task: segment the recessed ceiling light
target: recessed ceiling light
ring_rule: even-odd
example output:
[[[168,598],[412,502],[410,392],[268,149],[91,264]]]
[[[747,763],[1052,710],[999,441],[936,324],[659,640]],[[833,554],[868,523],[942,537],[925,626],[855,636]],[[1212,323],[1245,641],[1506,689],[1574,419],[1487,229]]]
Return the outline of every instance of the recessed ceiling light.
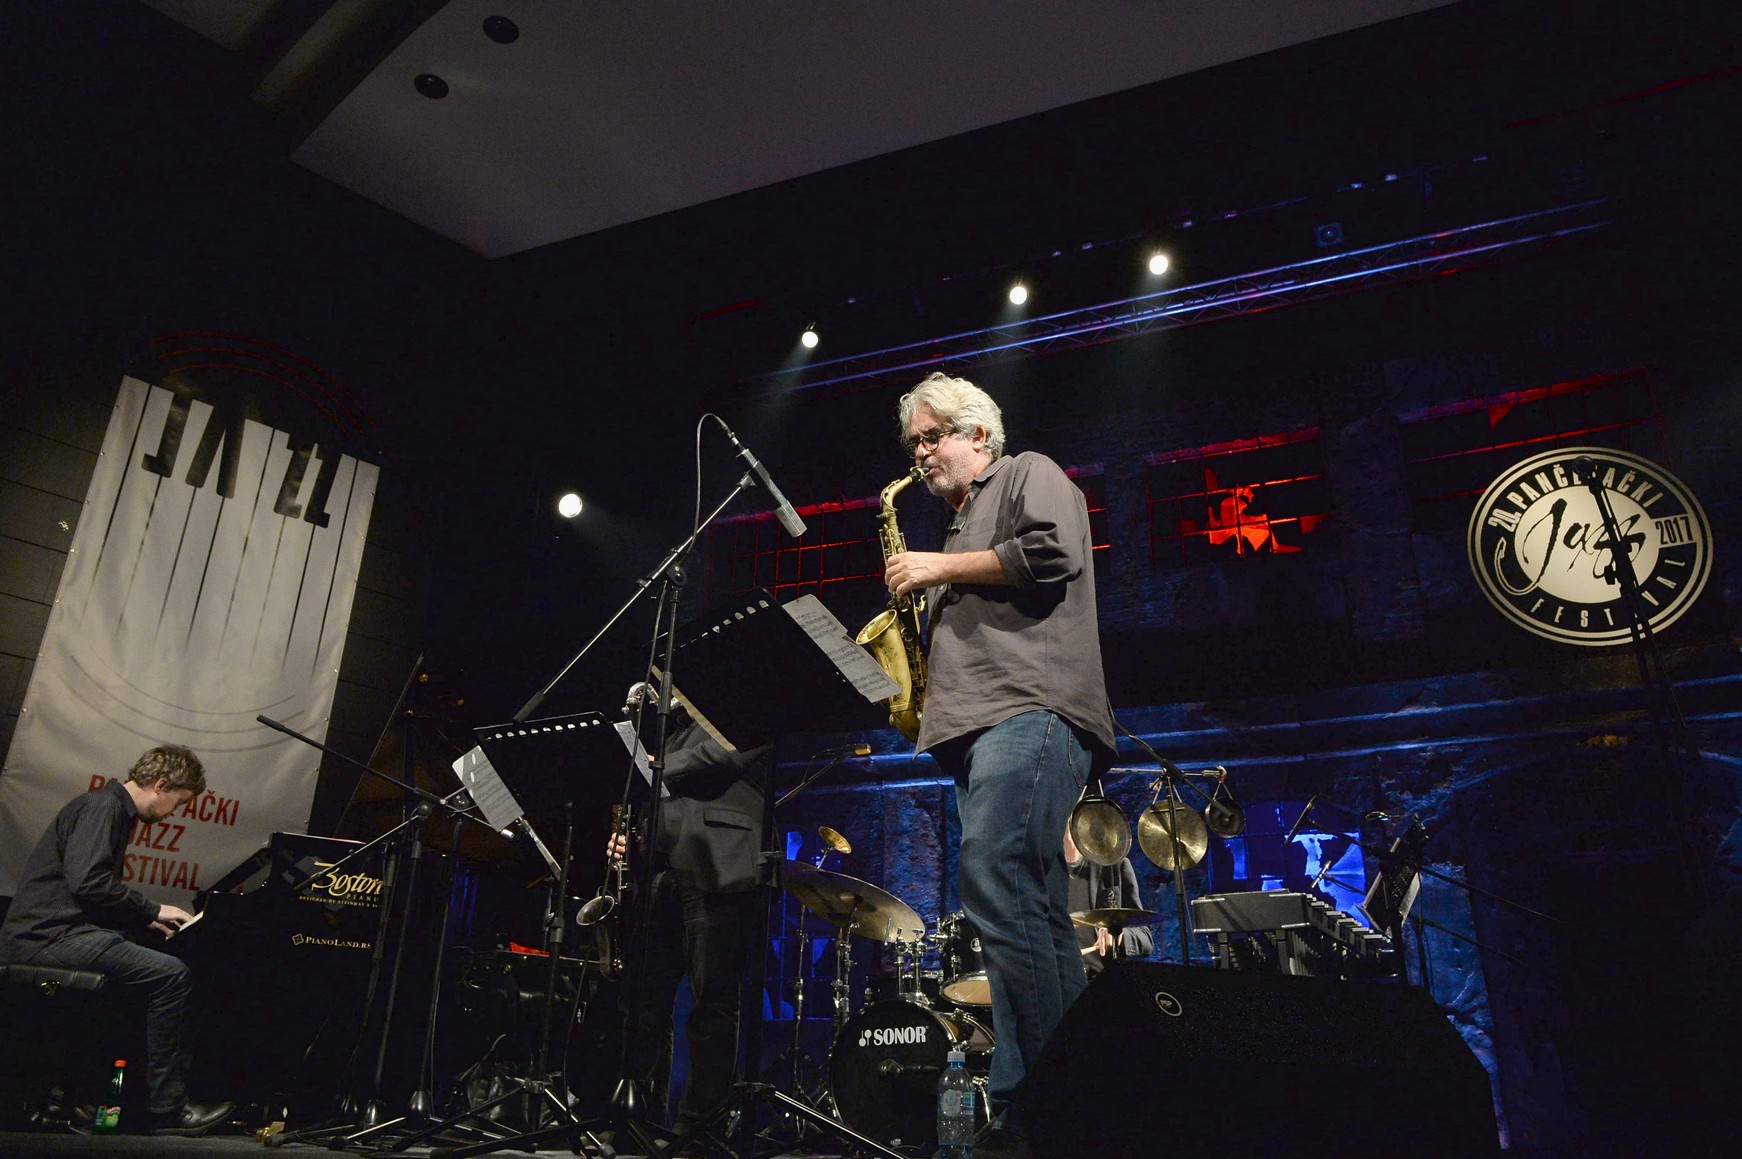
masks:
[[[429,99],[436,100],[445,98],[449,93],[449,86],[442,78],[434,74],[425,73],[416,75],[414,82],[414,86],[419,93]]]

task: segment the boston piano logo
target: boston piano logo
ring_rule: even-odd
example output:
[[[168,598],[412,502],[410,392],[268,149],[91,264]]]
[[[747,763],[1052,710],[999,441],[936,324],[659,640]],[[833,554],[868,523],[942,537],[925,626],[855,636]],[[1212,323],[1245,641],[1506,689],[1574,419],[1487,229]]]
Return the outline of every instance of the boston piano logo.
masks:
[[[1520,462],[1495,480],[1479,500],[1468,527],[1467,546],[1470,562],[1484,595],[1512,622],[1550,640],[1589,646],[1623,643],[1631,637],[1625,599],[1613,569],[1614,557],[1597,500],[1581,471],[1593,471],[1612,507],[1627,556],[1638,580],[1643,610],[1653,630],[1662,630],[1682,615],[1701,593],[1711,568],[1710,528],[1702,509],[1681,482],[1662,468],[1633,454],[1595,447],[1569,447],[1543,453]]]
[[[349,905],[371,906],[379,904],[384,884],[384,879],[361,872],[332,872],[333,863],[316,862],[322,871],[309,885],[309,892],[303,895],[305,899],[324,903],[333,902]]]

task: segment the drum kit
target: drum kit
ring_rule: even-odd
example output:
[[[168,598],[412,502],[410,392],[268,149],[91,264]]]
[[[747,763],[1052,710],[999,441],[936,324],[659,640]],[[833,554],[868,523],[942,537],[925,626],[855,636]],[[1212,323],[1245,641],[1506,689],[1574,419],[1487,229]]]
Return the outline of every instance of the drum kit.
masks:
[[[935,1099],[938,1076],[946,1068],[948,1052],[961,1049],[982,1097],[976,1102],[984,1117],[986,1078],[995,1044],[991,1020],[991,992],[979,934],[964,912],[950,913],[929,926],[911,906],[874,884],[822,867],[822,857],[815,864],[792,860],[782,862],[781,886],[810,913],[837,930],[833,1033],[824,1082],[815,1090],[804,1090],[795,1070],[795,1095],[859,1133],[898,1149],[929,1154],[936,1144]],[[887,988],[855,1012],[849,980],[849,938],[863,938],[892,947],[897,964],[892,994]],[[1109,928],[1117,948],[1122,929],[1156,922],[1156,914],[1139,909],[1098,909],[1071,915],[1078,926]],[[797,1040],[804,1016],[804,980],[802,970],[795,988],[793,1058],[804,1057]],[[851,847],[833,830],[824,829],[824,847],[848,853]],[[936,949],[937,969],[925,969],[927,951]],[[808,935],[800,924],[801,944]]]

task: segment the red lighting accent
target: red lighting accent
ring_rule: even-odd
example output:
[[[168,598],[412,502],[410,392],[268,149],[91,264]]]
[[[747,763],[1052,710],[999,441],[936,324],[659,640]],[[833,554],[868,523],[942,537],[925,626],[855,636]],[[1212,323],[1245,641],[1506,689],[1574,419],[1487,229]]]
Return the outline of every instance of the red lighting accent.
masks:
[[[1649,97],[1709,82],[1728,79],[1742,74],[1742,65],[1720,69],[1665,81],[1634,92],[1592,104],[1534,117],[1524,118],[1509,123],[1504,127],[1513,129],[1551,122],[1623,104],[1641,101]]]
[[[694,324],[715,318],[757,308],[763,304],[760,300],[751,299],[741,301],[702,312],[691,317],[690,324]]]
[[[1543,386],[1429,406],[1400,417],[1410,495],[1417,504],[1436,504],[1480,495],[1503,467],[1515,460],[1522,448],[1591,442],[1657,456],[1664,453],[1662,418],[1648,374],[1641,367],[1557,382]]]
[[[366,428],[375,426],[375,421],[349,388],[317,363],[275,344],[249,335],[215,331],[172,332],[151,337],[149,343],[183,343],[192,340],[224,340],[224,345],[190,345],[157,350],[154,355],[160,362],[172,362],[164,371],[165,375],[208,369],[234,370],[278,383],[304,398],[343,434],[362,435]],[[245,358],[249,363],[223,362],[174,362],[186,356]],[[252,362],[276,369],[269,371]],[[269,351],[281,357],[273,357],[261,351]]]
[[[1149,500],[1152,567],[1160,562],[1159,550],[1165,542],[1177,544],[1181,563],[1194,559],[1190,544],[1198,543],[1197,558],[1207,549],[1232,547],[1235,556],[1296,554],[1304,549],[1299,539],[1314,532],[1330,515],[1321,507],[1328,502],[1315,447],[1320,432],[1312,428],[1156,453],[1147,456],[1152,487],[1161,486],[1165,493],[1152,492]],[[1190,485],[1182,475],[1195,466],[1198,485]],[[1241,481],[1223,483],[1230,474]]]

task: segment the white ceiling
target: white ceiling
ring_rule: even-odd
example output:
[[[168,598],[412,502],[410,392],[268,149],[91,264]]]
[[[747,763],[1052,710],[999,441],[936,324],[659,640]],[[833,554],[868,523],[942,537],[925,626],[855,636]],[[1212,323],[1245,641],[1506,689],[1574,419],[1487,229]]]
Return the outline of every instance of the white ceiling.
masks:
[[[295,162],[487,257],[503,256],[1447,3],[1435,0],[641,0],[449,0],[340,100],[294,151]],[[209,38],[237,48],[277,0],[145,0]],[[491,15],[509,16],[520,28],[519,40],[502,46],[483,35],[482,22]],[[386,5],[365,0],[334,0],[325,20],[362,19]],[[451,91],[442,101],[424,98],[412,84],[420,72],[442,76]]]

